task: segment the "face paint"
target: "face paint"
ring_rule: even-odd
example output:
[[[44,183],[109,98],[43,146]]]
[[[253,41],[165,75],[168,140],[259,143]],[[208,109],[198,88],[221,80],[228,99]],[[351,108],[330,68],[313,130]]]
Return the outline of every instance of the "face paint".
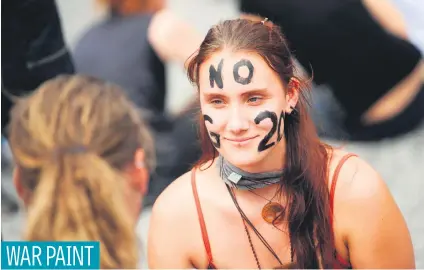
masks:
[[[262,139],[258,146],[258,151],[260,152],[266,150],[271,147],[275,145],[275,142],[269,143],[268,143],[271,138],[275,133],[277,130],[277,142],[281,141],[283,135],[281,131],[281,123],[284,121],[285,113],[283,110],[280,114],[280,116],[278,120],[277,117],[276,113],[268,111],[264,111],[260,113],[259,113],[254,120],[255,124],[258,124],[262,121],[268,118],[271,120],[272,124],[273,124],[271,129],[267,135]]]
[[[248,60],[244,59],[242,59],[234,65],[233,70],[233,72],[234,80],[239,83],[243,85],[249,84],[250,83],[253,76],[254,68],[253,64]],[[244,78],[239,75],[239,69],[244,66],[246,66],[248,69],[249,73],[247,78]]]
[[[258,146],[258,151],[260,152],[265,150],[275,145],[275,142],[269,143],[268,145],[268,142],[277,130],[277,123],[278,121],[276,113],[268,111],[264,111],[260,113],[259,113],[254,120],[255,124],[259,124],[262,121],[268,118],[271,120],[273,125],[271,129],[267,135],[262,139]]]
[[[212,144],[215,146],[213,147],[220,148],[220,135],[216,133],[212,132],[210,132],[210,134],[215,140],[214,142],[212,139]]]
[[[214,132],[209,132],[210,136],[214,138],[214,140],[212,140],[212,144],[215,146],[213,147],[220,148],[220,135]],[[207,115],[203,115],[204,121],[211,122],[209,123],[213,124],[213,121],[211,117]]]
[[[280,142],[283,137],[284,132],[283,134],[281,131],[281,123],[284,121],[285,117],[285,113],[283,110],[280,114],[279,122],[278,123],[277,138],[277,142]]]
[[[209,123],[213,124],[213,121],[210,116],[209,116],[205,114],[204,116],[203,114],[204,121],[211,122]]]
[[[218,65],[218,69],[217,71],[213,65],[210,66],[209,71],[209,76],[210,84],[211,88],[214,88],[216,81],[217,86],[221,89],[223,89],[222,70],[223,64],[223,60],[222,58]]]

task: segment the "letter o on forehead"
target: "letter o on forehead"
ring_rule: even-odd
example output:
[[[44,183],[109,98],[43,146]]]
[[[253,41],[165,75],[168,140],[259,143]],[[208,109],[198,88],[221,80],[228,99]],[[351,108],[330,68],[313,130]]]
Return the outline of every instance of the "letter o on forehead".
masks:
[[[252,79],[254,70],[254,67],[250,60],[244,59],[242,59],[235,64],[233,68],[233,72],[234,80],[239,83],[245,85],[250,83]]]

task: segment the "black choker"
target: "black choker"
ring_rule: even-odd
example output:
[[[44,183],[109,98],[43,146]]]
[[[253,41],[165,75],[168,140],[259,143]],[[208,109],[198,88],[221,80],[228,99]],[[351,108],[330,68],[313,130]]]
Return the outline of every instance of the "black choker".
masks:
[[[279,171],[259,173],[252,173],[246,172],[236,167],[228,162],[221,156],[219,156],[217,161],[217,165],[220,171],[220,175],[226,184],[237,189],[246,190],[251,190],[265,187],[280,182],[284,173],[283,170]]]

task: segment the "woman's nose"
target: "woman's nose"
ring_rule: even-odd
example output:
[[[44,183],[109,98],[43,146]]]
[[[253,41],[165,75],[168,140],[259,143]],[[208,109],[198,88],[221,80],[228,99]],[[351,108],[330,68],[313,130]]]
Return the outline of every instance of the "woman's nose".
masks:
[[[249,128],[249,122],[247,118],[242,114],[239,108],[235,108],[231,110],[227,127],[229,131],[235,133],[239,133],[245,131]]]

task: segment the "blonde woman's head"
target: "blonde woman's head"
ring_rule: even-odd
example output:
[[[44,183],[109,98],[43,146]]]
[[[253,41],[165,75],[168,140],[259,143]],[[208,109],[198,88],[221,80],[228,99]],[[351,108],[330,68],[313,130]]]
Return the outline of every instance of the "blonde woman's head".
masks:
[[[75,76],[60,76],[44,83],[31,95],[18,100],[12,111],[9,129],[10,133],[10,144],[16,163],[16,167],[14,180],[19,194],[27,207],[28,213],[27,225],[24,236],[26,240],[38,241],[83,240],[101,241],[101,268],[135,268],[137,261],[137,248],[135,230],[135,225],[141,206],[142,195],[147,191],[149,173],[154,165],[153,141],[138,112],[119,87],[94,78],[74,75]]]

